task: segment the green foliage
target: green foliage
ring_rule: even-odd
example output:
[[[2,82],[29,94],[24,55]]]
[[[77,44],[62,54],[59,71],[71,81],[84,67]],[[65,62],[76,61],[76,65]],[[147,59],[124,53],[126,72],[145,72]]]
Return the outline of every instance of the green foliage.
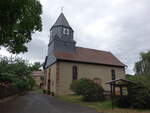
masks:
[[[112,104],[110,100],[108,101],[103,101],[89,102],[82,101],[82,96],[81,96],[74,94],[71,94],[67,95],[62,95],[58,97],[64,101],[72,103],[79,104],[83,106],[85,106],[93,109],[93,108],[100,112],[101,113],[112,113],[112,110],[110,109],[112,109]],[[125,113],[123,112],[113,112],[114,113]],[[108,110],[107,112],[102,111],[104,110]],[[115,105],[114,107],[116,107]],[[109,110],[110,110],[111,110],[110,112]]]
[[[144,52],[140,54],[141,56],[141,60],[135,63],[135,71],[137,75],[149,75],[150,77],[150,51],[146,52],[148,53],[144,53]]]
[[[20,58],[16,57],[6,58],[8,57],[0,57],[0,70],[1,68],[0,73],[10,72],[9,73],[22,77],[29,75],[31,72],[31,70],[28,62]]]
[[[104,98],[103,91],[104,91],[102,87],[98,85],[91,80],[89,79],[83,78],[79,80],[77,80],[72,82],[71,86],[71,90],[76,93],[76,94],[81,95],[83,96],[83,100],[88,101],[96,101],[103,100]]]
[[[20,79],[16,81],[15,82],[16,86],[19,91],[20,92],[24,92],[29,90],[28,82],[24,79]]]
[[[36,84],[36,83],[32,76],[27,76],[27,78],[26,78],[28,83],[29,89],[29,90],[33,90],[33,89]]]
[[[24,60],[20,58],[15,57],[13,58],[14,57],[9,58],[5,57],[0,57],[0,83],[12,83],[16,84],[17,89],[21,92],[27,91],[28,90],[32,90],[35,84],[34,78],[33,80],[32,76],[30,76],[31,72],[31,68],[29,63]]]
[[[46,94],[46,90],[44,88],[43,90],[43,94]]]
[[[9,73],[0,73],[0,83],[3,83],[1,82],[6,83],[11,83],[15,80],[14,79],[13,77],[15,76]]]
[[[50,95],[51,93],[51,91],[49,90],[47,90],[47,94]]]
[[[136,76],[132,76],[128,77],[128,80],[130,80],[143,87],[145,87],[149,89],[150,91],[150,84],[149,80],[150,82],[150,77],[148,76],[138,75],[134,75]]]
[[[31,70],[34,71],[40,71],[40,67],[42,66],[40,62],[36,62],[31,66]]]
[[[132,105],[130,105],[134,108],[145,109],[150,109],[150,92],[149,88],[148,88],[141,84],[137,84],[137,85],[132,86],[131,95],[131,101]]]
[[[150,79],[150,51],[149,51],[145,53],[144,52],[140,54],[141,56],[141,60],[135,63],[135,68],[136,76],[131,76],[127,78],[130,80],[134,80],[132,81],[136,82],[136,85],[132,85],[132,87],[130,87],[131,97],[132,97],[131,99],[132,107],[137,108],[141,108],[139,109],[143,108],[150,109],[150,81],[149,83]]]
[[[135,84],[132,84],[129,88],[129,96],[124,102],[124,100],[120,98],[117,100],[117,104],[122,107],[129,107],[141,109],[150,109],[150,84],[149,80],[150,82],[150,77],[148,76],[138,75],[136,76],[128,76],[127,78],[128,80],[132,80]]]
[[[131,107],[131,100],[129,96],[122,96],[124,97],[119,96],[117,97],[115,97],[114,101],[115,105],[122,108],[126,108]]]
[[[131,99],[131,104],[132,102],[131,106],[134,108],[145,109],[150,109],[150,103],[149,105],[150,101],[150,78],[148,76],[144,76],[138,75],[139,76],[134,76],[129,79],[137,83],[134,85],[134,84],[130,87]]]
[[[8,51],[12,53],[16,53],[25,52],[27,51],[27,48],[26,43],[30,42],[32,38],[32,33],[34,33],[36,31],[41,31],[42,29],[41,15],[42,13],[42,7],[39,1],[40,0],[0,0],[0,46],[2,46],[7,47]]]

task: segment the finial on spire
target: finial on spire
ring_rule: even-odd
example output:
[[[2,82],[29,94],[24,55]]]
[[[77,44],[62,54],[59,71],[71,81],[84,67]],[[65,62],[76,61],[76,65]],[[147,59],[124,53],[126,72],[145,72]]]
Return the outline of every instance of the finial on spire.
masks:
[[[62,5],[61,10],[62,14],[63,13],[64,7]]]

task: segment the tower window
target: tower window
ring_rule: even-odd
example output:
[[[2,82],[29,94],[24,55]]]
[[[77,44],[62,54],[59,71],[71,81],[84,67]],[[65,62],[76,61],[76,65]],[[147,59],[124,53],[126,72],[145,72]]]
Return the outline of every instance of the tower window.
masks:
[[[69,35],[69,29],[65,28],[63,30],[63,34]]]
[[[77,75],[78,71],[77,66],[73,66],[72,70],[73,74],[73,80],[77,80]]]
[[[112,80],[115,80],[116,79],[116,75],[115,70],[111,70]]]

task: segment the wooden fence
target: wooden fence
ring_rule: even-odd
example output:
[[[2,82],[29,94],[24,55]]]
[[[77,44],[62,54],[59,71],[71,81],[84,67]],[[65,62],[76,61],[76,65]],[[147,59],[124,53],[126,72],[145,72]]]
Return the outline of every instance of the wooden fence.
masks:
[[[5,85],[0,85],[0,100],[1,100],[8,97],[12,96],[18,93],[17,89],[12,85],[4,86]]]

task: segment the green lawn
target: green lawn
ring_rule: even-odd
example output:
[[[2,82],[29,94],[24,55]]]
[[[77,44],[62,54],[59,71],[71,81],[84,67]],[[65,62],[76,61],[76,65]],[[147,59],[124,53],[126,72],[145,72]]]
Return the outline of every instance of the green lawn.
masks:
[[[36,87],[35,86],[34,91],[39,94],[43,94],[43,89]]]
[[[62,95],[64,96],[59,96],[59,98],[65,101],[78,104],[92,108],[93,108],[100,112],[107,113],[150,113],[150,111],[146,110],[148,111],[144,110],[139,110],[127,109],[117,108],[116,105],[112,111],[112,106],[111,101],[106,100],[108,101],[98,102],[85,102],[81,101],[81,96],[75,95]]]

